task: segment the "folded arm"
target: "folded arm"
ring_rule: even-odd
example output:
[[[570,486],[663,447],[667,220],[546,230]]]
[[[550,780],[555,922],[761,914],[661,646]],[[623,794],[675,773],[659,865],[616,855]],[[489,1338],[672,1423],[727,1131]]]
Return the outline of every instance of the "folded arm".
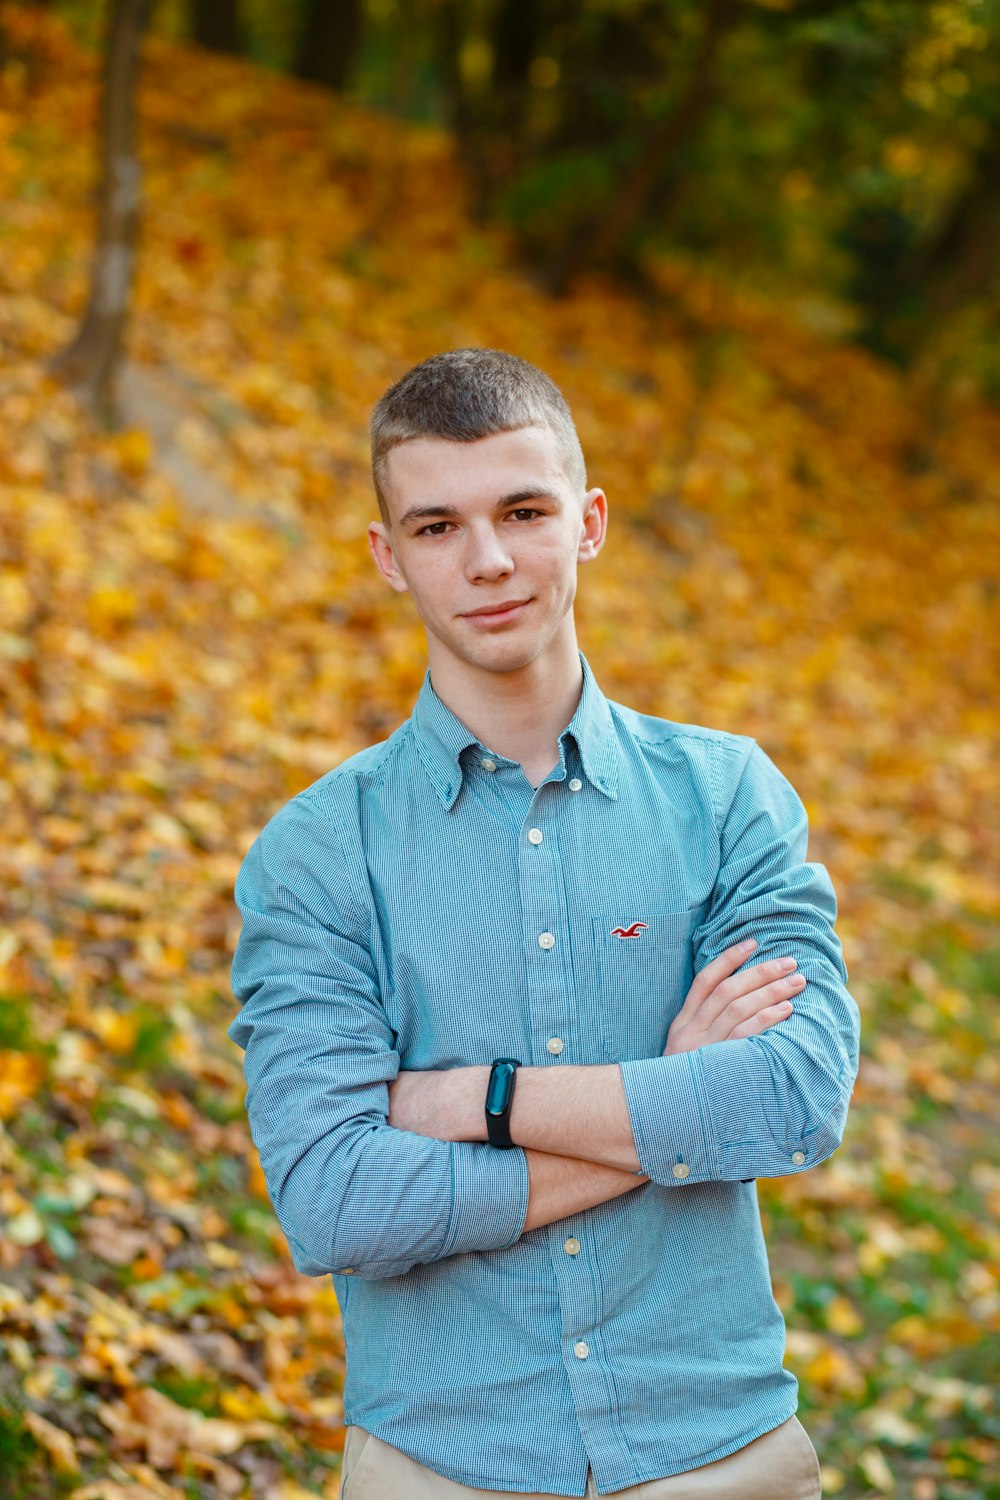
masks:
[[[228,1034],[245,1052],[246,1106],[271,1198],[298,1270],[315,1276],[340,1271],[376,1279],[403,1274],[413,1266],[464,1252],[503,1248],[525,1231],[617,1196],[639,1185],[636,1176],[546,1154],[422,1136],[389,1125],[389,1087],[399,1072],[400,1059],[382,1003],[368,941],[370,917],[353,898],[337,831],[302,799],[296,799],[275,817],[249,850],[236,881],[236,897],[244,921],[232,968],[232,987],[242,1007]]]
[[[791,954],[806,982],[787,1020],[755,1036],[733,1039],[674,1056],[623,1062],[621,1073],[639,1159],[652,1180],[668,1184],[790,1175],[827,1159],[840,1144],[858,1065],[859,1012],[846,987],[847,973],[834,925],[838,908],[833,887],[824,865],[807,862],[808,823],[805,808],[792,786],[757,744],[732,764],[719,817],[720,864],[709,912],[693,938],[698,970],[726,945],[750,936],[758,939],[757,960]]]
[[[706,920],[694,936],[696,982],[671,1029],[665,1056],[596,1067],[545,1067],[519,1070],[511,1116],[511,1135],[519,1145],[643,1173],[661,1185],[787,1175],[824,1161],[840,1143],[858,1061],[858,1010],[845,987],[847,976],[834,926],[837,899],[824,866],[805,862],[808,829],[805,809],[793,788],[756,744],[735,778],[720,830],[721,867]],[[402,1074],[393,1091],[391,1118],[408,1129],[482,1141],[486,1069],[462,1069],[440,1074]],[[774,1005],[719,1035],[719,1010],[706,981],[740,942],[754,938],[758,946],[734,977],[736,982],[751,963],[768,979]],[[781,955],[796,959],[800,985],[776,977]],[[780,1010],[781,985],[795,994],[794,1009]]]
[[[388,1086],[397,1075],[400,1060],[380,996],[369,943],[370,916],[353,895],[338,831],[301,796],[280,811],[250,848],[237,877],[235,895],[244,920],[232,968],[232,987],[242,1006],[228,1033],[245,1051],[246,1107],[270,1195],[297,1269],[313,1276],[346,1269],[376,1279],[405,1273],[414,1265],[471,1250],[487,1250],[512,1244],[521,1233],[527,1210],[529,1181],[525,1153],[419,1137],[388,1125]]]

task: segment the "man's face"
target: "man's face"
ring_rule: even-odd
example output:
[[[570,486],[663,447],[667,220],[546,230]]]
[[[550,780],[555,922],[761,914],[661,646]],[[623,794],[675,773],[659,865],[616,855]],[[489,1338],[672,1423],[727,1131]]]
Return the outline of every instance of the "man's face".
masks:
[[[568,479],[557,439],[548,427],[532,426],[465,443],[436,439],[414,439],[392,449],[387,462],[388,525],[377,521],[369,527],[369,542],[378,567],[396,591],[409,591],[427,632],[431,667],[460,664],[493,673],[517,672],[547,652],[559,652],[576,641],[572,613],[578,563],[595,557],[604,541],[607,500],[598,488],[583,494]]]

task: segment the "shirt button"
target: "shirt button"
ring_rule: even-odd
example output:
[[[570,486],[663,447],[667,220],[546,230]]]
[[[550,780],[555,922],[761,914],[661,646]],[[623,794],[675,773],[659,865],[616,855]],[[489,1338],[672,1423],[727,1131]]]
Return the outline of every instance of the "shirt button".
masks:
[[[496,762],[488,758],[483,758],[480,762],[481,767],[488,772],[494,772],[496,769]]]
[[[527,837],[529,842],[534,845],[540,845],[543,840],[543,834],[541,830],[537,828],[531,828],[528,832]]]
[[[547,950],[554,947],[556,940],[554,935],[549,932],[542,932],[538,937],[538,943],[540,947]]]
[[[580,1340],[574,1346],[574,1353],[577,1359],[584,1360],[588,1357],[590,1352],[588,1344],[584,1341]]]
[[[582,781],[578,778],[574,777],[569,781],[568,785],[570,792],[579,792],[582,788]]]
[[[676,1163],[672,1169],[674,1177],[681,1180],[687,1178],[690,1172],[690,1168],[688,1164],[684,1163]]]
[[[792,1154],[791,1159],[792,1163],[796,1165],[802,1165],[806,1160],[806,1155],[802,1150],[797,1150]]]
[[[354,1273],[354,1268],[350,1267],[342,1268],[339,1274],[346,1276],[353,1275]]]
[[[564,1251],[571,1256],[575,1256],[579,1253],[581,1248],[580,1243],[575,1237],[570,1236],[564,1242]]]
[[[548,1052],[553,1055],[560,1055],[564,1049],[564,1042],[562,1038],[558,1037],[552,1037],[547,1041],[546,1046]]]

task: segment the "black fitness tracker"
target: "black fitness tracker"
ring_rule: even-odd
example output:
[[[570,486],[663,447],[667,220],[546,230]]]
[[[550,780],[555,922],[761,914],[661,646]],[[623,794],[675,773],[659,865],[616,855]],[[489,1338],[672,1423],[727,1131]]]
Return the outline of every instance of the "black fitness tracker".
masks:
[[[517,1068],[521,1065],[517,1059],[501,1058],[492,1064],[486,1095],[485,1114],[489,1144],[496,1147],[509,1148],[514,1145],[510,1133],[510,1115],[514,1092]]]

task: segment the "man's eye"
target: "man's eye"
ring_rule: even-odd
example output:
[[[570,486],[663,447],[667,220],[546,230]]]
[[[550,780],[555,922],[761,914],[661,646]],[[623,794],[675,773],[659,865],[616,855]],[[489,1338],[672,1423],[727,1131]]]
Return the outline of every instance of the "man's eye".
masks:
[[[445,534],[450,524],[449,522],[441,521],[442,522],[432,523],[418,531],[417,535],[424,535],[439,536]]]
[[[530,520],[542,514],[538,509],[530,507],[520,507],[509,513],[515,518],[522,521],[526,520]]]

